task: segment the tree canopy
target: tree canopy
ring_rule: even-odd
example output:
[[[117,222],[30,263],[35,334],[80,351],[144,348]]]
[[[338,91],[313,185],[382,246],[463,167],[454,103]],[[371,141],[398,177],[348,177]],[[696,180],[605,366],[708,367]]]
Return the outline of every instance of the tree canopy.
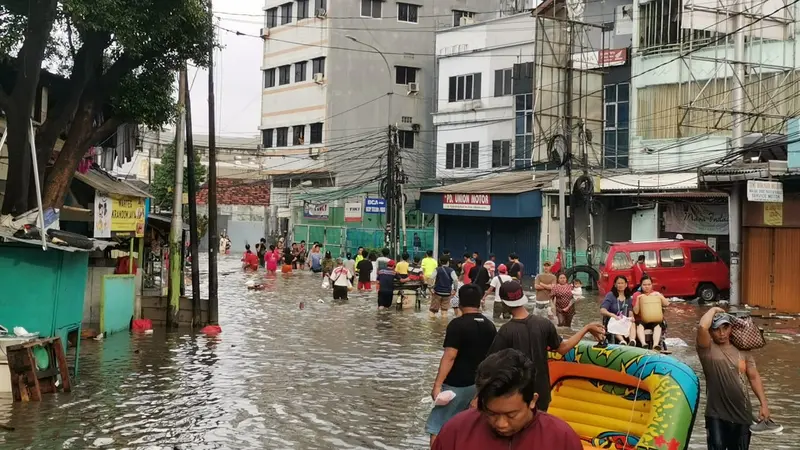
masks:
[[[44,207],[60,207],[78,165],[88,149],[109,139],[122,123],[135,123],[157,128],[174,120],[176,114],[175,73],[189,61],[199,66],[207,66],[209,50],[213,44],[212,22],[204,0],[0,0],[0,57],[0,63],[13,67],[13,76],[0,78],[0,107],[6,115],[8,131],[9,170],[2,212],[18,214],[35,207],[35,191],[32,180],[33,170],[38,170],[43,186]],[[46,115],[35,133],[38,167],[33,167],[28,144],[29,117],[35,103],[41,75],[44,68],[65,78],[64,90],[50,93]],[[59,152],[54,151],[58,139],[65,141]],[[49,161],[52,165],[45,173]]]
[[[155,166],[154,175],[151,186],[150,191],[153,196],[153,204],[167,210],[172,210],[175,181],[176,144],[172,143],[167,147],[164,154],[161,159],[161,163]],[[207,173],[206,167],[200,161],[199,153],[195,150],[195,156],[194,161],[196,182],[195,189],[196,193],[199,189],[200,185],[205,181]],[[189,180],[188,175],[188,171],[184,169],[183,192],[188,192]]]

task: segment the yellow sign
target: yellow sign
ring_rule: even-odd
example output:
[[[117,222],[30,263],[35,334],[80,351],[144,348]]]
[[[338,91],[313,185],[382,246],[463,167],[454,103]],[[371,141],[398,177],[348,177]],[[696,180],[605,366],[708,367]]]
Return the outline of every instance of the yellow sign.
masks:
[[[136,237],[144,237],[145,211],[145,204],[143,198],[127,197],[112,198],[111,217],[111,231],[119,233],[135,233]]]
[[[783,226],[783,203],[763,203],[764,207],[763,218],[764,225],[771,226]]]
[[[189,198],[188,193],[183,193],[182,196],[182,204],[184,205],[188,205],[189,203]]]

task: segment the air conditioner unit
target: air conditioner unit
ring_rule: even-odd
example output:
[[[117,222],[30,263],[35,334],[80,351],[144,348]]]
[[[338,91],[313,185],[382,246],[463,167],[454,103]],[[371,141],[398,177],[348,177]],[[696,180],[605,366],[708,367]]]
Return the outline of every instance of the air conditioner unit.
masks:
[[[262,38],[268,38],[270,35],[270,29],[268,28],[261,28],[260,30],[260,34]]]
[[[313,81],[318,84],[322,84],[324,81],[324,74],[320,73],[314,73],[313,76]]]
[[[475,22],[474,18],[464,16],[460,18],[460,24],[461,26],[474,24]]]
[[[416,133],[420,132],[421,129],[421,125],[419,124],[412,124],[412,131]]]
[[[327,17],[327,13],[326,9],[322,8],[320,8],[316,10],[315,15],[318,18],[325,18]]]
[[[408,83],[407,88],[409,93],[418,93],[419,91],[419,84],[415,82],[410,82],[412,83]]]
[[[321,149],[318,147],[310,147],[309,150],[309,157],[313,159],[317,159],[319,157],[321,153]]]

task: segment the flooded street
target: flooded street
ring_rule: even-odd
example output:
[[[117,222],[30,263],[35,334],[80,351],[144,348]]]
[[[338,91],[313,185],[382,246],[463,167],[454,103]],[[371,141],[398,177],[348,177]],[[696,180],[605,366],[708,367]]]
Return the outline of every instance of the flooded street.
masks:
[[[375,294],[352,294],[349,303],[334,304],[320,286],[320,280],[304,272],[268,280],[268,291],[246,291],[237,256],[220,261],[220,319],[223,332],[217,339],[191,335],[186,331],[143,336],[120,333],[102,341],[82,341],[79,380],[72,393],[48,397],[43,402],[11,405],[9,396],[0,398],[0,421],[16,429],[10,432],[0,431],[0,449],[166,448],[199,449],[425,449],[428,444],[423,426],[431,404],[422,400],[428,396],[437,369],[446,322],[428,319],[427,312],[376,312]],[[771,338],[767,347],[755,355],[764,379],[773,417],[787,429],[781,436],[754,436],[751,449],[800,449],[800,336]],[[689,347],[674,347],[674,356],[701,370],[694,349],[693,329],[701,312],[695,306],[682,304],[669,309],[669,336],[685,339]],[[591,302],[581,303],[575,327],[599,318],[596,305]],[[701,406],[690,448],[706,448]]]

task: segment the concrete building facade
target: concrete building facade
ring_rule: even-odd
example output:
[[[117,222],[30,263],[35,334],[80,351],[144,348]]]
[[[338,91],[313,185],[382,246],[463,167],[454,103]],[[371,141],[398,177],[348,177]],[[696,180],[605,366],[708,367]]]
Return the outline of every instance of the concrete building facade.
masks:
[[[353,1],[321,0],[305,1],[267,0],[265,9],[263,80],[261,131],[263,149],[296,149],[302,152],[309,167],[325,170],[333,174],[337,187],[351,187],[376,181],[380,176],[388,144],[388,125],[395,125],[404,171],[414,181],[433,179],[435,157],[432,112],[440,92],[435,84],[434,31],[459,26],[509,13],[530,6],[521,1],[479,2],[475,0],[445,1],[423,0],[393,1],[365,0]]]

